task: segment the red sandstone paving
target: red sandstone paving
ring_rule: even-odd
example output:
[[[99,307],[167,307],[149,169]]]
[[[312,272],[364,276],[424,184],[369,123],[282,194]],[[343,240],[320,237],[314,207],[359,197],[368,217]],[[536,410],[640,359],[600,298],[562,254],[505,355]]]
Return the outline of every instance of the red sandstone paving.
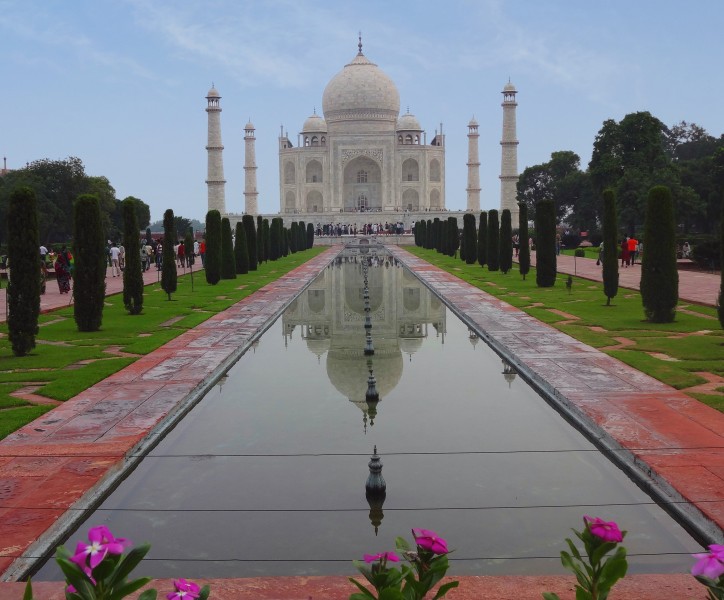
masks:
[[[223,361],[236,346],[249,340],[283,305],[286,300],[316,275],[339,249],[334,247],[320,256],[93,387],[0,442],[0,559],[2,571],[23,551],[153,429],[155,425]],[[721,527],[724,523],[724,415],[579,342],[394,246],[390,251],[414,270],[452,305],[465,312],[491,336],[501,342],[591,420],[636,455],[642,465],[668,480],[685,498],[704,501],[698,508]],[[296,577],[214,581],[214,598],[347,598],[352,591],[345,577]],[[561,598],[573,598],[571,577],[463,577],[464,586],[448,594],[453,600],[470,598],[511,599],[540,598],[541,591],[562,589]],[[689,575],[633,576],[625,579],[610,599],[703,598],[700,586]],[[50,583],[37,586],[45,598],[63,598],[61,583]],[[22,584],[1,584],[0,598],[22,598]]]

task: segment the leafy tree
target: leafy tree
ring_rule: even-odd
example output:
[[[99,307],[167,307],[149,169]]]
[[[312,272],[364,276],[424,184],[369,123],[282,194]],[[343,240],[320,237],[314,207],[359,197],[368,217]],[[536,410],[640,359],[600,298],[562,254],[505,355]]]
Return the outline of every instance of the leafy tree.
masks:
[[[720,263],[720,278],[721,276],[720,291],[717,306],[720,325],[724,328],[724,146],[716,151],[713,158],[714,170],[714,179],[721,205],[721,209],[719,227]]]
[[[236,273],[241,274],[247,274],[249,271],[249,264],[248,247],[246,237],[246,232],[242,222],[240,221],[236,223],[235,230],[235,243],[234,248]]]
[[[488,216],[487,254],[488,270],[491,271],[498,271],[500,266],[499,237],[499,228],[498,211],[494,209],[489,211]]]
[[[674,321],[678,299],[678,280],[675,227],[671,191],[665,186],[655,186],[650,190],[647,205],[644,239],[645,247],[642,260],[640,290],[645,314],[649,321],[657,323],[666,323]]]
[[[221,278],[222,264],[222,224],[220,212],[217,210],[209,210],[206,216],[206,244],[205,275],[207,283],[211,285],[216,285]],[[252,226],[253,228],[253,216],[252,218]]]
[[[520,203],[519,220],[519,252],[518,256],[520,272],[524,280],[530,269],[530,248],[529,241],[528,218],[528,209],[526,203]]]
[[[140,255],[139,228],[137,218],[137,203],[135,198],[129,197],[121,202],[123,217],[123,244],[125,251],[125,265],[123,273],[123,301],[126,309],[132,316],[142,313],[144,298],[144,285]]]
[[[461,258],[465,260],[466,264],[475,264],[477,257],[477,236],[475,218],[473,214],[468,213],[463,216],[463,241],[461,249]]]
[[[314,245],[314,227],[312,223],[308,223],[310,224],[307,224],[306,237],[307,248],[312,248]]]
[[[299,237],[297,233],[298,227],[298,222],[292,222],[290,229],[290,240],[289,244],[291,253],[296,253],[298,249],[297,247],[298,237]]]
[[[145,236],[146,244],[151,246],[153,242],[153,238],[152,234],[151,229],[147,227],[146,230]]]
[[[447,221],[447,254],[454,257],[460,245],[460,234],[456,217],[449,217]]]
[[[297,246],[300,251],[307,249],[306,226],[305,221],[299,221],[297,233],[298,237]]]
[[[499,247],[499,262],[501,271],[505,274],[512,268],[513,249],[512,238],[512,217],[509,209],[503,209],[501,216],[500,236]]]
[[[176,258],[174,248],[176,242],[178,238],[176,227],[176,220],[172,209],[167,209],[164,213],[164,227],[163,252],[163,257],[161,279],[161,287],[167,293],[169,302],[171,299],[171,294],[177,290],[177,279]]]
[[[556,240],[556,230],[555,207],[552,200],[544,200],[537,205],[535,225],[536,243],[536,282],[539,287],[551,287],[555,284],[557,268],[557,262],[555,250]]]
[[[236,278],[236,271],[234,251],[230,221],[227,217],[223,217],[221,221],[221,278],[227,280]]]
[[[267,260],[265,253],[265,244],[263,226],[263,217],[259,215],[256,219],[256,233],[257,237],[256,241],[257,245],[257,252],[258,262],[261,264]]]
[[[283,219],[282,221],[282,241],[281,239],[282,247],[282,256],[286,257],[289,253],[289,242],[290,234],[289,229],[283,226]]]
[[[425,249],[434,249],[434,240],[433,221],[428,218],[426,226],[426,236]]]
[[[22,187],[14,190],[10,196],[7,216],[8,238],[8,255],[12,272],[7,291],[8,318],[7,322],[9,338],[13,352],[17,356],[25,356],[35,348],[35,337],[38,332],[38,320],[40,309],[40,294],[41,290],[38,221],[35,193],[30,187]]]
[[[442,235],[442,231],[441,222],[439,218],[435,217],[432,225],[433,231],[432,240],[433,244],[433,248],[439,252],[442,252],[442,241],[441,243]]]
[[[603,277],[604,293],[607,298],[606,306],[610,306],[611,300],[617,295],[619,281],[618,260],[618,221],[616,211],[616,203],[615,192],[609,188],[603,194],[604,211],[603,216]]]
[[[269,234],[270,240],[270,252],[269,256],[270,260],[275,261],[279,259],[281,255],[281,235],[282,227],[280,218],[272,218]]]
[[[265,260],[268,261],[270,260],[270,251],[271,253],[270,245],[271,247],[270,238],[270,225],[268,219],[263,219],[262,224],[263,240]]]
[[[480,215],[477,242],[477,262],[483,267],[487,262],[487,244],[488,222],[488,215],[486,211],[482,211]]]
[[[242,220],[245,230],[248,249],[249,261],[249,271],[256,271],[258,263],[258,253],[256,231],[254,223],[254,217],[251,215],[244,215]]]
[[[101,219],[99,201],[95,195],[81,194],[74,203],[74,318],[79,331],[91,332],[99,330],[101,326],[105,299],[105,291],[106,259],[104,233],[101,227]]]

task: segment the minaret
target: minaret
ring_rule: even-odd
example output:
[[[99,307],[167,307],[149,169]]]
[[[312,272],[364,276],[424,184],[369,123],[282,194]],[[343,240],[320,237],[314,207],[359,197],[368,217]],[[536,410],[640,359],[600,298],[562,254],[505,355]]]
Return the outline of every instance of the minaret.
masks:
[[[514,85],[509,81],[504,87],[502,93],[504,97],[502,102],[503,112],[502,154],[501,173],[500,177],[501,183],[501,199],[500,210],[509,209],[511,213],[511,219],[513,227],[517,227],[519,210],[517,202],[517,191],[516,184],[518,180],[517,155],[517,146],[519,142],[516,138],[516,95],[517,91]]]
[[[226,214],[225,199],[225,182],[223,168],[223,160],[222,156],[223,148],[221,137],[220,115],[221,111],[220,102],[221,97],[213,85],[206,96],[208,103],[206,110],[208,114],[208,143],[206,147],[208,154],[207,178],[206,182],[208,187],[208,210],[218,210],[222,215]]]
[[[245,201],[245,214],[258,215],[258,198],[256,172],[257,168],[255,160],[255,129],[250,120],[245,127],[245,164],[244,168],[245,176],[245,189],[244,193]]]
[[[478,148],[479,135],[478,130],[478,123],[473,117],[468,125],[469,130],[468,137],[468,160],[467,164],[468,168],[467,191],[467,211],[476,213],[480,212],[480,194],[481,190],[480,186],[479,169],[480,166]]]

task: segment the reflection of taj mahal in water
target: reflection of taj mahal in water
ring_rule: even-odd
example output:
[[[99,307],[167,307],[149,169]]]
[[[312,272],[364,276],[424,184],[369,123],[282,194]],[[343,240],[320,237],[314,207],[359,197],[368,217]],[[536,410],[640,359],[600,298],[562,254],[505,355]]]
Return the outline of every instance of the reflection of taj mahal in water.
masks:
[[[398,383],[402,375],[404,359],[410,360],[428,335],[445,335],[446,307],[411,273],[401,267],[393,257],[375,254],[372,249],[369,255],[360,254],[338,257],[290,306],[282,317],[284,336],[301,335],[310,351],[317,355],[320,361],[325,357],[328,377],[336,389],[363,411],[366,424],[369,407],[365,399],[369,374],[366,358],[370,360],[381,401]],[[363,273],[363,261],[368,261],[368,284],[374,355],[365,357],[365,313]]]

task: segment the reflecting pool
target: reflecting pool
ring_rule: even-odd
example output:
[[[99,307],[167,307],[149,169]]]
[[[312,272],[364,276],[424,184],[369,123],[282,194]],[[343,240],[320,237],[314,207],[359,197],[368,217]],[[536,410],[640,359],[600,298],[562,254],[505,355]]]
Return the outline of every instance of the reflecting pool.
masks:
[[[153,545],[141,572],[156,577],[242,577],[268,575],[353,574],[352,559],[393,548],[396,535],[410,538],[411,527],[433,529],[449,541],[453,574],[537,574],[562,572],[558,556],[571,527],[581,528],[584,513],[616,521],[626,530],[631,572],[685,572],[700,545],[552,408],[413,276],[392,258],[371,250],[369,255],[343,254],[330,265],[194,409],[177,425],[69,539],[69,548],[92,526],[105,523],[117,535]],[[366,490],[375,446],[381,463],[385,492]],[[61,578],[52,560],[34,578]]]

